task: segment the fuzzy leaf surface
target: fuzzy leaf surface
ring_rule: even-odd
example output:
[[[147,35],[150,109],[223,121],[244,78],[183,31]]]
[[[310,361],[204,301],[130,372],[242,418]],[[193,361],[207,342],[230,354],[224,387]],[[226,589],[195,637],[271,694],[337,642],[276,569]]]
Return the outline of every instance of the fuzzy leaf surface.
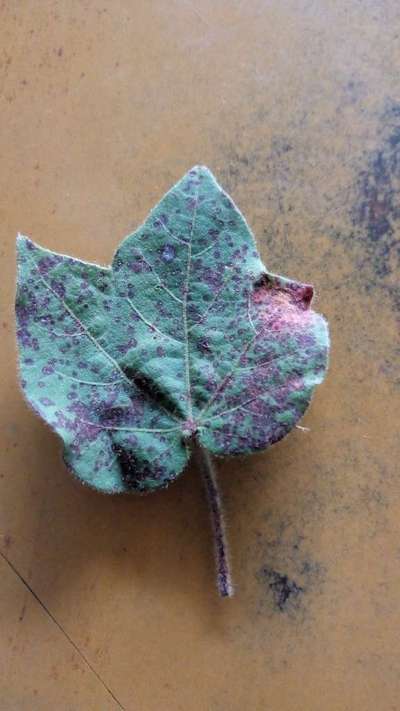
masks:
[[[28,402],[63,439],[65,463],[83,482],[110,494],[126,491],[147,492],[166,486],[182,472],[190,456],[189,443],[192,435],[214,455],[246,454],[265,448],[284,437],[298,421],[309,404],[314,387],[322,381],[327,366],[328,336],[326,321],[311,309],[312,287],[266,272],[247,222],[207,168],[195,166],[164,197],[140,227],[120,244],[109,269],[48,251],[22,236],[18,240],[18,280],[16,305],[21,381]]]

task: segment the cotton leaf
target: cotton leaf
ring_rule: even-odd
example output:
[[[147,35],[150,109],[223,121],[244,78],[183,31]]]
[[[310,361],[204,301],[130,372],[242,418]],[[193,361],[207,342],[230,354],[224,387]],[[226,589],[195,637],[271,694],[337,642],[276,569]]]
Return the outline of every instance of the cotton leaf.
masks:
[[[46,250],[21,235],[18,240],[18,283],[16,303],[21,380],[28,402],[63,439],[65,464],[84,482],[107,493],[130,491],[145,492],[167,486],[184,470],[194,441],[214,455],[237,455],[264,449],[286,435],[303,415],[315,386],[322,381],[327,364],[328,334],[325,320],[311,309],[312,287],[267,272],[259,257],[254,239],[241,213],[205,167],[195,167],[165,195],[141,226],[121,243],[109,269]]]

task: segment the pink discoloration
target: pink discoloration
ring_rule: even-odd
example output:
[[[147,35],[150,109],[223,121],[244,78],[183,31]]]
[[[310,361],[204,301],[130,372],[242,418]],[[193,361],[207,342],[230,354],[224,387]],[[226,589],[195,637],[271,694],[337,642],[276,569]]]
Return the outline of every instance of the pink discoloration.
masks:
[[[310,305],[314,295],[314,290],[312,285],[293,282],[291,289],[291,291],[296,302],[296,303],[304,309],[308,309]]]
[[[253,303],[258,306],[257,313],[259,318],[262,319],[263,325],[270,330],[277,332],[288,329],[295,330],[307,324],[312,318],[312,312],[308,310],[308,306],[312,297],[312,288],[307,285],[301,285],[302,289],[284,289],[261,285],[253,291]]]
[[[275,275],[263,274],[257,282],[255,286],[255,294],[265,292],[283,292],[287,294],[291,297],[290,301],[302,309],[308,309],[312,301],[314,294],[314,290],[312,285],[299,282]]]
[[[298,377],[294,377],[296,378],[291,378],[290,382],[290,386],[292,390],[300,390],[304,387],[304,383],[302,379]]]

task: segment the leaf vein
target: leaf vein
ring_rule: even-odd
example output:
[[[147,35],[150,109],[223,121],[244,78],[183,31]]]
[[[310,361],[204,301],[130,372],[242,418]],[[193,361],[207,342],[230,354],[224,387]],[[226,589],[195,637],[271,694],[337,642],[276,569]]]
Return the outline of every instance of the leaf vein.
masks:
[[[85,384],[91,386],[106,386],[118,384],[125,382],[121,379],[110,381],[101,382],[95,381],[89,381],[77,378],[73,376],[68,375],[62,372],[55,369],[53,372],[63,377],[73,381],[81,384]]]
[[[169,428],[143,428],[125,427],[111,426],[103,425],[99,423],[87,421],[81,418],[76,419],[84,424],[92,426],[99,429],[103,429],[109,431],[121,431],[151,433],[165,433],[177,431],[181,430],[181,426],[177,426]]]
[[[191,420],[193,413],[191,386],[190,360],[189,343],[189,332],[187,306],[188,302],[189,287],[192,258],[192,250],[193,238],[196,220],[199,194],[199,186],[198,184],[195,194],[192,220],[188,248],[188,255],[185,281],[183,291],[183,306],[182,311],[184,334],[184,349],[185,371],[186,384],[188,403],[188,411],[189,417]]]
[[[144,262],[148,265],[152,272],[154,274],[158,281],[159,286],[167,293],[176,301],[181,304],[184,302],[178,297],[167,287],[158,274],[156,270],[153,266],[147,259],[139,248],[137,249],[140,255]]]
[[[159,223],[168,235],[179,243],[184,245],[187,247],[189,243],[185,241],[174,235],[164,223],[160,218]]]
[[[127,301],[131,308],[144,323],[152,330],[157,332],[161,336],[172,340],[181,345],[183,342],[168,334],[162,331],[154,324],[147,320],[141,312],[133,303],[129,297],[125,297]]]
[[[120,366],[113,358],[100,344],[85,325],[76,315],[64,300],[48,283],[40,272],[39,268],[35,261],[31,258],[27,257],[36,269],[40,279],[45,286],[62,305],[69,314],[76,322],[86,334],[88,338],[99,352],[112,364],[112,366],[122,374],[124,380],[131,385],[129,378],[125,374]]]

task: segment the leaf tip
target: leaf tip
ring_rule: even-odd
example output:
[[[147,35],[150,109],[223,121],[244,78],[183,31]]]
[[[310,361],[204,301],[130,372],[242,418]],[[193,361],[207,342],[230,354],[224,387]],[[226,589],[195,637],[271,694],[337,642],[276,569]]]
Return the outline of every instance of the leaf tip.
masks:
[[[290,294],[295,304],[303,310],[308,310],[310,307],[314,297],[314,287],[310,284],[287,279],[281,279],[281,284]]]
[[[33,249],[34,245],[34,244],[30,238],[23,234],[19,232],[17,234],[16,243],[17,251],[20,252],[24,251],[27,249]]]
[[[298,288],[296,296],[302,304],[305,309],[309,308],[314,297],[314,287],[310,284],[305,284],[301,283]]]
[[[208,167],[204,165],[200,164],[196,164],[189,170],[189,174],[206,175],[211,175],[212,177],[212,173]]]

